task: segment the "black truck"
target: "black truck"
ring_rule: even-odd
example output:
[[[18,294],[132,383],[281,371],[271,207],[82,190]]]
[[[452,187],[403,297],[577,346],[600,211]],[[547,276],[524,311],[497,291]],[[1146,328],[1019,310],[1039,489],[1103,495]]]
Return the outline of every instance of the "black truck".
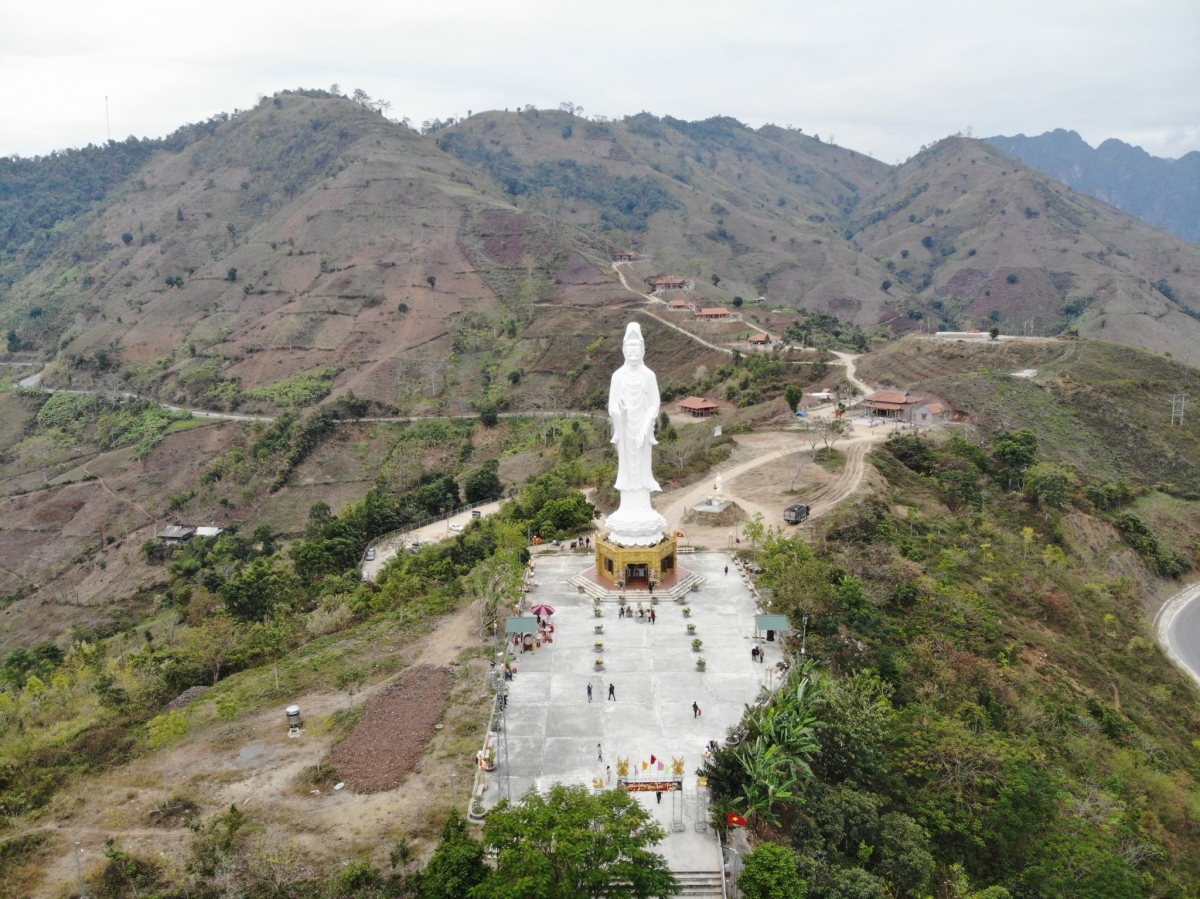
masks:
[[[798,524],[806,520],[810,514],[810,508],[808,504],[802,503],[794,503],[785,508],[783,515],[785,521],[790,524]]]

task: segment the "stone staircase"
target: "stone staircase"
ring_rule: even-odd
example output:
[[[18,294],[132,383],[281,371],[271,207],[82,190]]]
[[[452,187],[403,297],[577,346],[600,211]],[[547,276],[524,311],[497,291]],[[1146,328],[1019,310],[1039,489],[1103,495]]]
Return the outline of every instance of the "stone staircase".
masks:
[[[569,579],[568,583],[576,587],[581,592],[603,601],[618,602],[621,596],[625,596],[627,601],[634,603],[638,601],[649,602],[650,594],[644,590],[606,589],[591,579],[583,575],[578,575]],[[675,601],[683,599],[688,593],[698,589],[705,581],[705,577],[690,571],[688,576],[679,580],[669,588],[657,587],[654,596],[665,601]]]
[[[675,871],[674,874],[681,886],[680,896],[687,897],[707,897],[711,899],[725,896],[723,885],[723,875],[721,871]]]

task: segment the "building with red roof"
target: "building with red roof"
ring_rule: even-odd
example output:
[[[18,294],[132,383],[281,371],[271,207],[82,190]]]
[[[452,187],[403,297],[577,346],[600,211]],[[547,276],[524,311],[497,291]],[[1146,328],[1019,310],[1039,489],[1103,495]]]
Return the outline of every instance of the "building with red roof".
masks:
[[[714,402],[701,397],[690,396],[678,403],[680,411],[688,413],[695,417],[705,417],[718,413],[720,408],[718,404]]]

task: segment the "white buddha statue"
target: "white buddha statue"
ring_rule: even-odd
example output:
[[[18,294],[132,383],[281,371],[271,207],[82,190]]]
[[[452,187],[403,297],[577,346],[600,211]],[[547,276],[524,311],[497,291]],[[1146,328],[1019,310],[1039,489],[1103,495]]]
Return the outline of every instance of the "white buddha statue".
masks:
[[[610,541],[623,546],[651,546],[661,541],[667,523],[664,517],[653,509],[649,493],[662,490],[652,474],[652,446],[656,444],[654,431],[661,403],[656,376],[643,362],[645,345],[638,323],[627,325],[623,343],[625,364],[612,375],[608,407],[613,431],[612,443],[617,446],[618,470],[615,486],[621,495],[619,508],[608,519]]]

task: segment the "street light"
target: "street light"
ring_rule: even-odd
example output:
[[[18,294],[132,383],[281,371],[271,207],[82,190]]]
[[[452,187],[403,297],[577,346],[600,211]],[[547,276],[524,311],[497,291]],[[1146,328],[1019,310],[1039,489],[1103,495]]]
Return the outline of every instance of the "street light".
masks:
[[[809,615],[804,615],[802,618],[802,646],[801,650],[802,660],[806,657],[806,638],[807,626],[809,619]]]

